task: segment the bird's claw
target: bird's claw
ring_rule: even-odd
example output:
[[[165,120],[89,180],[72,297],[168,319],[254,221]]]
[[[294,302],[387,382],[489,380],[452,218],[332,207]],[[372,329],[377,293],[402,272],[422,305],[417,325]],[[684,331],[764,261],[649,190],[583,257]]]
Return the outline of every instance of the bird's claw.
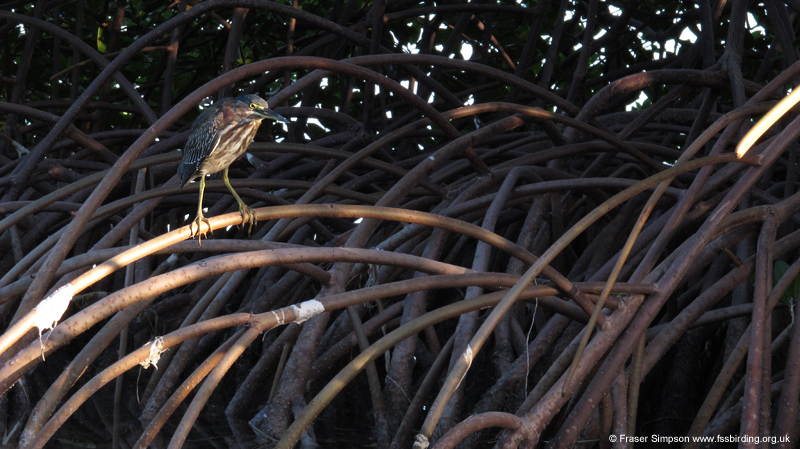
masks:
[[[206,238],[206,234],[212,231],[212,228],[208,219],[201,215],[198,215],[189,225],[189,229],[191,234],[190,237],[191,238],[197,237],[199,245],[202,238]],[[204,224],[208,227],[205,231],[201,231],[202,229],[202,224]],[[197,228],[196,232],[194,229],[195,225]]]
[[[246,225],[248,225],[248,235],[250,235],[253,226],[257,221],[257,216],[253,209],[242,203],[239,208],[242,219],[241,227],[243,228]]]

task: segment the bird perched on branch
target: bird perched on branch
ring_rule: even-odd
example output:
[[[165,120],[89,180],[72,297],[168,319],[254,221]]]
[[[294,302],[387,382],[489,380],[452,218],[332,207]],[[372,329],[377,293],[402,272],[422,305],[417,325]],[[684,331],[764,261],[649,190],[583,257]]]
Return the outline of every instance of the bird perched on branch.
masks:
[[[181,188],[195,178],[200,177],[198,212],[196,217],[191,224],[192,236],[200,236],[201,224],[205,223],[209,228],[201,234],[211,231],[210,222],[203,216],[203,197],[205,185],[205,175],[213,174],[223,170],[223,181],[238,203],[242,219],[242,226],[249,224],[249,232],[256,220],[255,213],[242,200],[231,185],[228,176],[229,166],[244,153],[254,137],[263,119],[268,119],[290,123],[287,119],[271,110],[265,100],[256,95],[245,95],[234,98],[227,98],[219,100],[201,114],[192,125],[190,134],[182,154],[182,162],[178,169]],[[196,224],[197,230],[192,229]]]

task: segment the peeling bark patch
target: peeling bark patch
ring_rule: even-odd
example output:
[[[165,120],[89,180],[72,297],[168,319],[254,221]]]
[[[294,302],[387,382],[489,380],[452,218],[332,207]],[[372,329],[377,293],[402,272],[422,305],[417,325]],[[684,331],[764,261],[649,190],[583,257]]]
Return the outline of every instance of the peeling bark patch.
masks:
[[[157,364],[160,359],[161,353],[162,355],[164,351],[163,337],[157,337],[150,345],[150,352],[147,358],[143,360],[139,363],[144,369],[148,369],[152,365],[157,371]]]
[[[468,367],[470,367],[474,358],[472,348],[468,345],[462,355]]]
[[[294,311],[296,315],[296,320],[294,321],[298,324],[302,323],[314,316],[319,314],[325,311],[323,304],[316,300],[310,300],[299,304],[300,305],[292,305],[291,307]]]
[[[45,357],[44,354],[45,348],[42,339],[42,333],[44,330],[53,329],[66,311],[72,298],[73,298],[77,290],[72,284],[68,283],[53,292],[53,293],[38,304],[34,309],[33,326],[37,327],[39,331],[39,339],[41,347],[43,361]]]

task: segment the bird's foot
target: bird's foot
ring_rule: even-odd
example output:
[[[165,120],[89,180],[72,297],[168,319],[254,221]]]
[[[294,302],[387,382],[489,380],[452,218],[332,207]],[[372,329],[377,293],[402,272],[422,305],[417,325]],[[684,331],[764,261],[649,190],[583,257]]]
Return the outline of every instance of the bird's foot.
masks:
[[[257,222],[257,218],[256,214],[253,209],[249,207],[243,203],[239,203],[239,207],[240,213],[242,217],[242,222],[241,226],[243,227],[248,224],[248,235],[251,233],[253,225]]]
[[[190,238],[197,237],[199,245],[202,238],[200,237],[205,238],[207,233],[212,231],[212,228],[208,219],[206,219],[201,213],[189,224],[190,234],[191,232]],[[204,223],[207,227],[207,230],[202,230],[202,226]],[[196,225],[197,229],[193,230]]]

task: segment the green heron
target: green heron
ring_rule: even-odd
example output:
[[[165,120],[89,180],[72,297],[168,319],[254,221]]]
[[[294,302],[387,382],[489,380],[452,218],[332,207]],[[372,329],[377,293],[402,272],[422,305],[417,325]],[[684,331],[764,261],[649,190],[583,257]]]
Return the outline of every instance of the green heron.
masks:
[[[203,215],[203,197],[205,185],[205,175],[213,174],[223,170],[223,181],[238,203],[242,219],[242,226],[249,223],[250,229],[256,220],[255,213],[242,200],[230,184],[228,176],[228,168],[237,158],[243,154],[254,137],[263,119],[270,119],[290,123],[287,119],[269,109],[266,101],[256,95],[245,95],[234,98],[225,98],[216,102],[199,116],[192,125],[190,134],[182,155],[182,162],[178,169],[181,188],[195,178],[200,177],[198,212],[190,227],[197,225],[197,231],[192,231],[193,236],[199,236],[202,222],[206,224],[211,232],[210,222]]]

